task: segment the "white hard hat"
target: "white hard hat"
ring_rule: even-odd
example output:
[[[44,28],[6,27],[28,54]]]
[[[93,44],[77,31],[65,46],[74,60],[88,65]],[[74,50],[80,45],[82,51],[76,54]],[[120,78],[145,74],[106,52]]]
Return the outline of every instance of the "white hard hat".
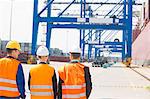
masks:
[[[48,51],[47,47],[43,46],[40,46],[37,50],[36,54],[39,56],[48,56],[49,54],[49,49]]]
[[[73,47],[70,51],[70,53],[81,53],[81,48],[77,47]]]

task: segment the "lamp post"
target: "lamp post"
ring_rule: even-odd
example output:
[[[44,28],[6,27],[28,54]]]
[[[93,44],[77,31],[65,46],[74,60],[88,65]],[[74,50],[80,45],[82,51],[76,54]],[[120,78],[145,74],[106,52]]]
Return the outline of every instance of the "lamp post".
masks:
[[[13,1],[15,0],[11,0],[11,4],[10,13],[10,23],[9,36],[9,40],[11,40],[11,36],[12,28],[12,18],[13,6]]]
[[[41,25],[43,29],[42,33],[41,40],[42,45],[46,46],[46,25],[47,24],[43,23]]]

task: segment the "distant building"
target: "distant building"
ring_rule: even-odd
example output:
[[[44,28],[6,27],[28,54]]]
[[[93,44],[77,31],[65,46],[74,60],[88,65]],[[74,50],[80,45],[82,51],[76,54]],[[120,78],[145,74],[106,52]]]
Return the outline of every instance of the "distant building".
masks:
[[[68,53],[63,53],[63,51],[58,48],[50,48],[50,55],[53,56],[69,56]],[[31,54],[31,48],[32,44],[30,43],[25,43],[27,42],[23,43],[20,43],[21,47],[21,52],[25,52],[26,53]],[[3,40],[1,41],[0,39],[0,49],[1,51],[6,52],[6,48],[5,47],[8,42],[7,40]],[[37,45],[38,48],[40,45]]]

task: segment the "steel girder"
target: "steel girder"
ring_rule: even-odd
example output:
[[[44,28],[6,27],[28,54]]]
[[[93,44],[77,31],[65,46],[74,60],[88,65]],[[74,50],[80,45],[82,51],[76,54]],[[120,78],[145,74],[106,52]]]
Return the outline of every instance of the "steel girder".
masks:
[[[98,47],[95,47],[95,45],[100,45],[105,44],[103,45],[108,45],[108,42],[106,42],[102,43],[101,40],[102,31],[107,30],[119,30],[123,31],[123,35],[121,45],[121,50],[115,50],[118,46],[115,41],[115,43],[111,43],[110,46],[112,46],[114,45],[112,44],[116,44],[116,46],[112,48],[111,49],[112,52],[121,52],[122,54],[122,59],[124,59],[126,57],[131,57],[131,53],[132,53],[131,49],[132,43],[132,7],[133,3],[132,0],[122,0],[122,2],[116,3],[113,4],[124,6],[123,7],[123,18],[119,19],[115,17],[113,17],[114,21],[114,23],[110,24],[101,24],[93,23],[91,24],[89,20],[90,20],[91,17],[95,17],[92,14],[93,11],[95,11],[100,8],[103,4],[101,1],[100,4],[100,5],[96,10],[92,10],[92,9],[90,5],[88,10],[87,9],[86,7],[89,2],[86,2],[86,0],[82,0],[79,2],[81,5],[80,14],[80,18],[82,18],[82,20],[86,20],[84,22],[80,22],[78,21],[79,17],[62,17],[63,13],[72,5],[76,3],[75,0],[72,0],[72,2],[68,3],[68,5],[57,17],[51,16],[52,5],[55,4],[56,6],[56,4],[55,0],[47,0],[47,5],[40,11],[38,11],[39,0],[34,0],[33,22],[32,41],[32,54],[35,54],[37,39],[39,38],[37,37],[38,33],[39,23],[44,22],[46,22],[47,23],[46,28],[47,26],[46,40],[46,44],[47,48],[50,48],[51,34],[51,29],[56,28],[70,28],[79,29],[80,31],[80,46],[82,49],[82,55],[84,58],[85,52],[85,47],[86,43],[89,47],[88,48],[89,51],[88,52],[89,57],[87,58],[90,58],[92,53],[92,48],[95,48],[95,55],[96,57],[98,52],[99,53],[101,52]],[[88,30],[88,41],[96,40],[100,41],[96,44],[91,44],[86,42],[87,40],[85,37]],[[41,15],[46,9],[47,11],[47,15],[46,17],[42,17]],[[93,36],[92,32],[95,32],[95,37],[91,37]],[[87,10],[89,13],[88,18],[86,14]],[[116,19],[119,20],[117,24],[115,22]],[[109,15],[111,13],[111,11],[107,14]],[[107,2],[104,2],[105,5]],[[121,12],[120,10],[119,14]],[[90,29],[91,31],[91,32],[89,31]],[[124,51],[127,50],[127,52]],[[108,1],[110,0],[106,0]]]

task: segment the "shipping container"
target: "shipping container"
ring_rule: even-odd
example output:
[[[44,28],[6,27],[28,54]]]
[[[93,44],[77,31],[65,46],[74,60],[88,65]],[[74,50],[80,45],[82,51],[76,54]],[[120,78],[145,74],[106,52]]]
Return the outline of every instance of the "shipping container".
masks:
[[[149,30],[150,26],[150,21],[138,37],[134,42],[132,45],[132,57],[133,63],[138,63],[136,64],[141,65],[150,64],[148,63],[150,60],[150,48],[149,43],[150,45],[150,38],[149,40],[150,34],[150,28]]]
[[[141,30],[137,28],[133,30],[133,38],[132,36],[133,43],[137,37],[138,37],[141,32]]]
[[[3,51],[6,51],[6,43],[7,45],[8,41],[2,41],[1,44],[2,42],[1,47],[2,52]]]

